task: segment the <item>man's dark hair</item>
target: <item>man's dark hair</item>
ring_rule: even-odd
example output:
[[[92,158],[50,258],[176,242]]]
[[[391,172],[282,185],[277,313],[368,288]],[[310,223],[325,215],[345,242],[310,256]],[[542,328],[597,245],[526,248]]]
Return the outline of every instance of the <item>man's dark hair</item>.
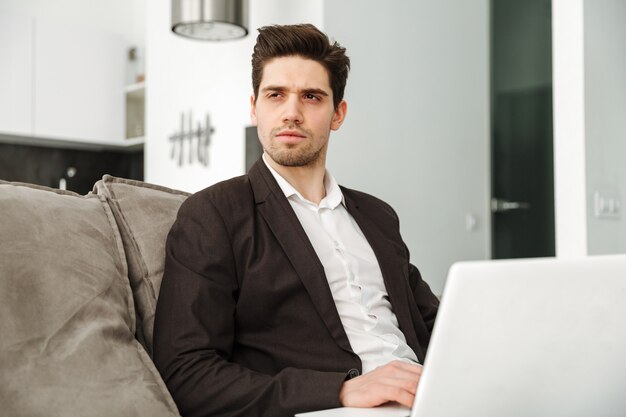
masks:
[[[311,24],[299,24],[297,25],[277,25],[261,27],[254,48],[252,56],[252,80],[254,96],[258,97],[259,86],[262,78],[264,65],[273,58],[289,56],[299,56],[316,61],[325,67],[328,73],[330,84],[333,94],[333,102],[335,109],[343,98],[347,78],[350,67],[349,57],[345,53],[345,49],[336,42],[331,44],[327,36]]]

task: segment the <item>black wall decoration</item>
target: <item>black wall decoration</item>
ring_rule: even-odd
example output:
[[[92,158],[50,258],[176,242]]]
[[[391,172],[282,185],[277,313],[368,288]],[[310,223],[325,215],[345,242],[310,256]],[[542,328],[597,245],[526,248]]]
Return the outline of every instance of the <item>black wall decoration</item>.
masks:
[[[204,127],[200,121],[194,126],[191,110],[186,114],[181,112],[179,131],[171,135],[169,138],[171,149],[170,154],[170,158],[178,162],[181,167],[185,164],[192,164],[197,161],[205,166],[209,166],[209,148],[211,141],[211,137],[215,130],[210,121],[210,117],[208,113],[206,114]]]

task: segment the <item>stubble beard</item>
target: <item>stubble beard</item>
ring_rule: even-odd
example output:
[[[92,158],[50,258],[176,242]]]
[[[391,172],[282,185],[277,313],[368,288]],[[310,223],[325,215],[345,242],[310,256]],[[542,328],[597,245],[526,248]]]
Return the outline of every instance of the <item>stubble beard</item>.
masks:
[[[315,165],[320,159],[321,153],[324,148],[323,143],[318,149],[316,141],[312,140],[314,134],[310,131],[298,128],[288,127],[290,129],[298,130],[306,136],[306,140],[297,144],[285,144],[274,142],[275,135],[286,128],[283,127],[273,129],[270,133],[270,142],[268,146],[264,147],[264,151],[271,157],[273,161],[280,165],[287,167],[302,167]]]

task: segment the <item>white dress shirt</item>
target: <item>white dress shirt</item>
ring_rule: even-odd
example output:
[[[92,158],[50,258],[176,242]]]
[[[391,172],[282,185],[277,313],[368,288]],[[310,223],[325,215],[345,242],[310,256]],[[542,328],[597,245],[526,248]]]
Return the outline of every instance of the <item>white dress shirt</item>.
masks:
[[[366,373],[393,360],[402,360],[418,364],[417,356],[408,345],[391,307],[379,265],[374,253],[358,225],[346,209],[343,195],[334,178],[326,170],[325,181],[326,195],[318,205],[306,199],[287,181],[267,163],[263,154],[263,160],[287,198],[307,235],[323,267],[341,320],[352,348],[362,361],[362,372]]]

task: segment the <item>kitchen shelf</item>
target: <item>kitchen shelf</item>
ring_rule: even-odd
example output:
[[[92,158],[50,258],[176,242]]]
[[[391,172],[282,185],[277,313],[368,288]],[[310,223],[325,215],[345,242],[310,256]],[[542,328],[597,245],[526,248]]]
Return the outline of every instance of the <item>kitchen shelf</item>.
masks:
[[[128,152],[143,151],[144,143],[144,137],[138,137],[124,140],[108,141],[83,141],[75,139],[28,136],[5,134],[0,133],[0,143],[5,143],[21,145],[39,146],[44,147],[83,150],[104,150]]]

